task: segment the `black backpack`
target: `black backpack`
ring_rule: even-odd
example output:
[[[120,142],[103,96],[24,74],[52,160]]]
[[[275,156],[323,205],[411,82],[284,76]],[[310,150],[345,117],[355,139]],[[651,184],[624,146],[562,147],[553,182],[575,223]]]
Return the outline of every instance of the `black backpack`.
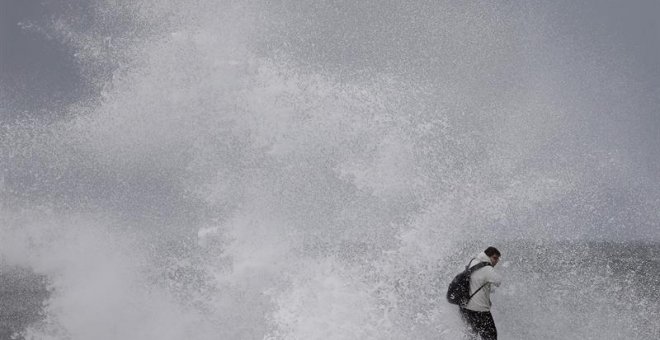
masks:
[[[477,270],[491,264],[487,262],[481,262],[471,267],[468,265],[475,259],[472,259],[466,267],[464,271],[455,276],[449,285],[447,293],[447,299],[449,303],[461,306],[465,306],[475,294],[485,286],[485,284],[480,287],[472,294],[470,294],[470,278],[472,273]]]

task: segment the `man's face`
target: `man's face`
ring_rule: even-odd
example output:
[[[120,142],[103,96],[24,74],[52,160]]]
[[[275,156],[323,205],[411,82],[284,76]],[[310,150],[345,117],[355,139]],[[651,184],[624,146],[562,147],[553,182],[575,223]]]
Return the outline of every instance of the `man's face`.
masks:
[[[491,256],[490,255],[490,259],[493,266],[494,266],[499,262],[500,256],[496,254]]]

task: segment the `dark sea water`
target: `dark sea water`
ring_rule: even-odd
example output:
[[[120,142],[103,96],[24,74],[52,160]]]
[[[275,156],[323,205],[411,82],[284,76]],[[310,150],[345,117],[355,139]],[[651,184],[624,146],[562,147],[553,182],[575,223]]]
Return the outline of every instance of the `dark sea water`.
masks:
[[[20,335],[30,324],[44,320],[44,314],[43,306],[48,302],[49,292],[47,278],[36,274],[28,269],[16,267],[3,266],[0,275],[0,339],[22,339]]]

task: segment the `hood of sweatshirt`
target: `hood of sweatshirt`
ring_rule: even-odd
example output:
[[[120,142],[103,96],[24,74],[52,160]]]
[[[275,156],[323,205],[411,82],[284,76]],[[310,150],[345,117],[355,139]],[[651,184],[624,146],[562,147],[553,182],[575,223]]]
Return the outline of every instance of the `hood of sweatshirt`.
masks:
[[[486,252],[482,252],[476,256],[476,260],[479,262],[486,262],[491,264],[492,265],[491,259],[484,253]]]

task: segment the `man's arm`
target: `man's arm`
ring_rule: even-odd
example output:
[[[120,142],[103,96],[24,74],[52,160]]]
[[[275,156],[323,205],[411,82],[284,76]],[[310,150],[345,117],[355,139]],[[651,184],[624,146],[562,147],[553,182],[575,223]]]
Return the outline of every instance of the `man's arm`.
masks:
[[[494,285],[495,287],[500,286],[501,282],[501,276],[491,267],[490,267],[486,277],[486,281],[491,284],[491,289]]]

